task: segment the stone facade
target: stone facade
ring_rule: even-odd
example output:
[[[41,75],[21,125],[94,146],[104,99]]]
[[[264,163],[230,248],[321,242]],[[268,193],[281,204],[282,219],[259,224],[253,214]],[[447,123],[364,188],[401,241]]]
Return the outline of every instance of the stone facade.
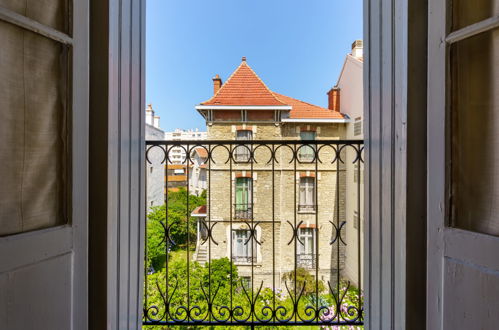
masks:
[[[330,164],[334,157],[332,149],[324,148],[319,154],[323,163],[311,163],[290,162],[294,156],[289,148],[283,147],[276,151],[273,172],[270,152],[267,148],[262,147],[255,150],[255,162],[251,163],[224,162],[229,155],[224,148],[214,148],[213,159],[216,163],[211,165],[211,188],[208,195],[208,206],[210,213],[209,225],[213,226],[212,233],[215,242],[208,241],[197,248],[208,250],[210,259],[231,257],[231,229],[248,229],[248,225],[255,228],[256,240],[248,240],[248,248],[253,250],[254,261],[253,280],[257,287],[263,280],[264,286],[272,287],[272,273],[277,286],[283,288],[281,284],[282,275],[294,269],[297,245],[293,239],[293,228],[301,223],[300,228],[318,228],[319,278],[325,282],[335,283],[338,266],[343,270],[345,247],[338,239],[333,245],[329,245],[335,234],[332,223],[339,224],[345,217],[345,166],[339,163]],[[246,124],[216,122],[208,125],[208,140],[235,140],[237,130],[252,130],[253,140],[299,140],[301,130],[315,130],[317,140],[332,140],[342,138],[345,133],[345,124],[320,124],[268,123]],[[235,209],[235,182],[238,177],[252,177],[253,222],[249,218],[245,221],[238,219]],[[317,193],[316,211],[300,211],[298,207],[300,178],[304,176],[315,177]],[[237,263],[239,276],[251,276],[251,263]],[[315,275],[315,266],[309,270]]]

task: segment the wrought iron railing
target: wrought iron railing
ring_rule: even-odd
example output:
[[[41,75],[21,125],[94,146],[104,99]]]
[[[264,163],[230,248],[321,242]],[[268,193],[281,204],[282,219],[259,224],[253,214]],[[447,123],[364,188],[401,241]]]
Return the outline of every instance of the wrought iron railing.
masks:
[[[363,161],[363,140],[325,140],[307,141],[277,140],[255,141],[147,141],[146,157],[147,161],[148,207],[146,233],[143,325],[268,325],[272,326],[327,325],[363,325],[362,264],[361,242],[362,222],[353,228],[353,213],[361,214],[361,181],[353,181],[354,173],[359,177]],[[194,148],[204,149],[205,159],[201,165],[207,168],[207,192],[199,197],[190,194],[190,187],[168,189],[168,177],[165,172],[170,152],[175,146],[185,150],[186,177],[199,162],[192,159]],[[248,200],[253,201],[243,209],[237,204],[236,179],[242,177],[252,179]],[[304,177],[314,177],[313,184],[313,212],[299,212],[311,206],[301,200],[300,181]],[[236,160],[236,150],[244,146],[249,158],[244,164]],[[307,157],[307,162],[300,161],[302,146],[314,154]],[[154,191],[161,191],[160,203],[154,204]],[[307,255],[299,250],[305,247],[305,232],[307,236]],[[152,189],[159,184],[164,189]]]
[[[252,204],[246,203],[235,203],[234,206],[234,218],[243,220],[244,219],[250,219],[252,218],[253,210]]]
[[[315,268],[315,261],[317,257],[316,254],[310,253],[298,253],[297,258],[297,266],[303,268],[308,269]]]
[[[232,256],[232,259],[234,263],[239,264],[247,264],[256,263],[257,261],[256,257],[248,256]]]
[[[315,212],[316,208],[316,205],[312,204],[299,204],[298,207],[298,211],[301,212]]]

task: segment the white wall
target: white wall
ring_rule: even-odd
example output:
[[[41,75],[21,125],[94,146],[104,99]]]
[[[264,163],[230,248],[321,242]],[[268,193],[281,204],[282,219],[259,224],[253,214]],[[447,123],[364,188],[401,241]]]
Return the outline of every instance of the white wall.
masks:
[[[358,264],[359,248],[358,242],[360,237],[361,244],[360,251],[363,251],[363,234],[364,230],[363,219],[363,192],[364,188],[363,179],[363,166],[361,166],[361,174],[359,179],[361,183],[360,204],[359,208],[359,197],[357,184],[354,180],[356,168],[352,163],[356,156],[354,150],[348,150],[345,163],[347,167],[346,176],[346,222],[346,236],[345,275],[358,287],[358,280],[359,268]],[[363,62],[349,54],[346,57],[342,71],[338,80],[337,85],[340,89],[340,111],[350,117],[351,121],[346,127],[346,139],[363,139],[363,133],[359,135],[354,135],[354,126],[356,121],[363,121]],[[359,224],[362,235],[358,235],[358,229],[354,227],[354,214],[356,210],[359,215]],[[361,265],[364,259],[361,256]],[[365,282],[362,277],[361,283]]]

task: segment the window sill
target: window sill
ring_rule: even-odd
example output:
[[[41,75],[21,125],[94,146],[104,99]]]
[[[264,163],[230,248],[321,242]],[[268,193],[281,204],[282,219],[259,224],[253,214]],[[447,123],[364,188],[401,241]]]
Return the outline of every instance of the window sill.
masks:
[[[261,262],[257,263],[254,263],[253,265],[250,263],[234,262],[233,264],[236,266],[245,266],[252,267],[250,266],[256,267],[262,268],[260,267],[262,267],[262,263]]]
[[[300,214],[316,214],[316,211],[314,210],[298,210],[297,213]]]

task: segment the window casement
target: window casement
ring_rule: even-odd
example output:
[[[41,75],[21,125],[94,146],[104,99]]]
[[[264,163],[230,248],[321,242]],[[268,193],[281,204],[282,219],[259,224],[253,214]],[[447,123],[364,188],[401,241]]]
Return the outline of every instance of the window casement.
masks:
[[[315,145],[302,145],[299,149],[298,156],[298,160],[301,162],[311,162],[314,160],[315,156]],[[311,141],[316,139],[316,132],[314,131],[304,131],[300,132],[300,139],[303,140]]]
[[[449,164],[450,226],[490,235],[499,236],[499,220],[497,216],[499,196],[497,187],[498,181],[497,170],[499,162],[497,156],[499,149],[499,96],[499,32],[497,15],[495,25],[489,23],[489,18],[497,14],[498,4],[496,0],[495,5],[496,11],[491,10],[494,5],[477,4],[470,2],[456,1],[452,7],[451,33],[448,38],[449,43],[447,84],[448,123],[450,135],[448,149]],[[467,35],[467,31],[475,24],[482,24],[483,32]]]
[[[299,183],[299,203],[298,210],[304,212],[312,212],[316,210],[315,199],[315,177],[301,177]]]
[[[252,179],[247,177],[240,177],[236,178],[235,185],[235,219],[251,219],[252,215]]]
[[[315,268],[315,261],[316,257],[315,252],[315,228],[298,228],[297,251],[297,262],[299,267],[306,268]]]
[[[245,144],[240,144],[242,145],[237,145],[234,150],[234,160],[237,162],[249,162],[251,158],[251,145]],[[253,132],[250,130],[237,130],[236,133],[236,141],[251,141],[253,138]]]
[[[250,238],[251,236],[251,231],[247,229],[236,229],[232,231],[232,260],[236,263],[250,263],[256,261],[254,257],[256,250],[254,239]]]

